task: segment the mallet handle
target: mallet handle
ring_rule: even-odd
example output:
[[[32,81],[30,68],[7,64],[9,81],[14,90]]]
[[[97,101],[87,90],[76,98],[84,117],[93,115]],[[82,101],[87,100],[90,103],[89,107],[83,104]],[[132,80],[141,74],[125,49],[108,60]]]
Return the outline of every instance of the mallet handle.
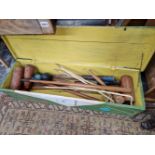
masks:
[[[58,81],[52,81],[34,80],[22,79],[22,81],[26,81],[35,83],[46,84],[62,85],[63,86],[73,86],[78,87],[89,88],[103,90],[115,92],[126,93],[131,93],[131,89],[127,88],[124,88],[116,86],[117,87],[113,86],[104,86],[94,85],[86,84],[70,83]]]

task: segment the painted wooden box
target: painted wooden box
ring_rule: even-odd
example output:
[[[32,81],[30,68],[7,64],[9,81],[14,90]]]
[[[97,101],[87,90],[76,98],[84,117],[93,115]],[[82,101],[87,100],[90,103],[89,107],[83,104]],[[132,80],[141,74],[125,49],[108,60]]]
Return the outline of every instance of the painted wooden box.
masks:
[[[57,63],[67,67],[81,75],[88,74],[88,70],[91,69],[95,70],[100,75],[114,75],[118,79],[125,74],[132,76],[134,82],[135,102],[134,106],[128,105],[117,104],[106,102],[92,101],[84,99],[79,99],[74,96],[68,98],[68,94],[61,91],[40,90],[36,90],[32,92],[18,91],[9,89],[13,67],[12,69],[1,86],[1,90],[12,94],[28,96],[50,101],[51,103],[62,104],[68,106],[78,106],[82,108],[111,113],[120,114],[128,116],[133,116],[144,110],[145,110],[145,104],[140,73],[145,70],[146,67],[154,52],[155,46],[155,27],[90,27],[82,26],[84,27],[58,27],[55,35],[31,35],[9,36],[4,36],[2,37],[16,61],[14,67],[20,65],[31,64],[36,65],[40,72],[47,72],[55,74],[59,74],[55,69]]]

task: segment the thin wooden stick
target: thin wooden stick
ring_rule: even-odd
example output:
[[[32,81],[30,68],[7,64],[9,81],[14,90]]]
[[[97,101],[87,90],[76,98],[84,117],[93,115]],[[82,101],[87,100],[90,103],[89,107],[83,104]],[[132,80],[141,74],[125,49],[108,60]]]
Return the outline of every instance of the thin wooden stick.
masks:
[[[92,89],[88,88],[74,87],[69,87],[71,86],[67,87],[62,87],[54,86],[56,87],[51,86],[53,87],[49,86],[43,86],[43,88],[48,89],[56,89],[60,90],[58,89],[63,90],[75,90],[79,91],[80,89],[80,91],[95,92],[100,94],[103,93],[115,95],[126,97],[130,99],[130,105],[133,105],[133,97],[130,95],[122,94],[114,92],[102,90]],[[35,88],[34,86],[33,88]]]
[[[89,72],[91,75],[100,85],[105,86],[107,85],[97,76],[97,74],[96,76],[92,70],[89,70]],[[101,95],[105,97],[105,95],[107,99],[108,97],[108,101],[114,102],[114,100],[113,100],[111,95],[109,94],[108,96],[103,93],[100,92]]]
[[[97,92],[108,99],[107,101],[112,101],[110,102],[114,103],[114,100],[112,99],[110,94],[106,95],[104,95],[106,94],[100,91]]]
[[[63,66],[59,64],[56,65],[60,68],[59,69],[63,71],[72,77],[80,81],[85,84],[90,84],[94,85],[95,84],[85,79],[79,75],[78,75],[67,69]]]
[[[153,98],[145,98],[145,101],[148,102],[155,102],[155,99]]]
[[[40,89],[38,90],[43,89],[53,89],[62,90],[69,91],[67,90],[79,91],[79,90],[82,91],[86,91],[87,93],[87,89],[88,88],[81,89],[83,90],[79,89],[78,88],[78,87],[64,87],[63,85],[63,87],[51,85],[47,85],[49,86],[34,86],[33,85],[32,90],[36,90]],[[96,92],[97,91],[94,92],[93,90],[94,93],[98,93],[106,98],[112,102],[114,102],[113,99],[109,98],[109,95],[107,95],[102,92],[102,93],[98,91]],[[90,91],[88,91],[88,92],[92,92]],[[75,88],[75,90],[73,89]],[[91,97],[90,95],[89,97]],[[96,100],[98,100],[97,98]]]
[[[82,93],[77,91],[71,90],[64,89],[66,90],[62,89],[60,90],[64,90],[66,92],[70,93],[79,97],[80,97],[91,100],[100,100],[96,98]],[[47,89],[49,89],[45,87],[47,86],[34,86],[33,85],[32,90],[34,90]],[[55,85],[50,85],[50,87],[55,89],[56,87],[57,89],[62,87],[59,86],[59,87]]]
[[[151,88],[145,92],[145,96],[149,95],[151,93],[155,90],[155,87],[153,87]]]
[[[96,98],[82,93],[80,92],[69,90],[64,90],[67,92],[80,97],[91,100],[100,100]]]
[[[96,76],[92,70],[89,70],[89,72],[94,79],[101,85],[105,86],[106,85],[97,75]]]
[[[67,92],[80,97],[91,100],[99,100],[97,99],[96,98],[82,93],[77,91],[71,90],[64,90]],[[49,85],[55,87],[57,85]]]
[[[26,81],[35,83],[46,84],[52,84],[64,86],[72,86],[85,88],[89,88],[103,90],[117,92],[126,93],[130,93],[131,91],[131,89],[119,87],[111,86],[106,86],[92,85],[86,84],[70,83],[57,81],[53,81],[37,80],[33,80],[23,79],[20,81]]]

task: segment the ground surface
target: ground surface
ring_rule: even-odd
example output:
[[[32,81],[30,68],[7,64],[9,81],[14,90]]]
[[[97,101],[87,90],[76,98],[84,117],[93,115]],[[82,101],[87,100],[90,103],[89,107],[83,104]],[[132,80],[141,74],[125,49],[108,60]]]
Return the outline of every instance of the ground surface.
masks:
[[[5,94],[0,94],[0,134],[28,134],[73,134],[71,135],[78,134],[87,134],[85,135],[92,134],[131,134],[155,134],[155,131],[148,131],[140,129],[140,122],[134,122],[133,120],[114,116],[101,113],[83,110],[76,108],[70,108],[62,106],[54,105],[49,104],[45,102],[44,103],[31,101],[25,101],[15,100]]]

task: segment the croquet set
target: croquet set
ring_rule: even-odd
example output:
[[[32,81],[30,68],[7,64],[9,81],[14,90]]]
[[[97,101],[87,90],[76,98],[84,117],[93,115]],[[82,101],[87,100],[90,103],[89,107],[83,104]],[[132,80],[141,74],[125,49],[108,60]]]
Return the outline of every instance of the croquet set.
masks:
[[[38,99],[48,100],[52,104],[59,104],[67,106],[77,106],[84,109],[99,111],[109,113],[121,114],[128,116],[133,116],[146,109],[140,73],[145,70],[146,67],[154,52],[155,46],[155,29],[150,27],[128,27],[124,29],[124,27],[58,27],[55,35],[31,35],[9,36],[3,36],[2,38],[12,54],[16,62],[1,86],[1,91],[12,93],[23,96],[32,97]]]
[[[72,94],[81,98],[86,99],[105,102],[109,102],[121,104],[126,104],[133,105],[134,103],[134,90],[132,77],[127,75],[123,75],[120,80],[120,82],[116,80],[114,76],[99,76],[95,75],[92,71],[89,71],[91,75],[85,75],[81,76],[76,74],[60,65],[58,65],[60,71],[64,72],[64,75],[54,75],[47,73],[38,73],[37,74],[38,70],[35,66],[29,65],[24,66],[26,67],[19,66],[14,68],[10,87],[13,90],[34,91],[33,90],[58,90]],[[69,76],[65,76],[66,73]],[[81,93],[84,92],[86,93]]]

